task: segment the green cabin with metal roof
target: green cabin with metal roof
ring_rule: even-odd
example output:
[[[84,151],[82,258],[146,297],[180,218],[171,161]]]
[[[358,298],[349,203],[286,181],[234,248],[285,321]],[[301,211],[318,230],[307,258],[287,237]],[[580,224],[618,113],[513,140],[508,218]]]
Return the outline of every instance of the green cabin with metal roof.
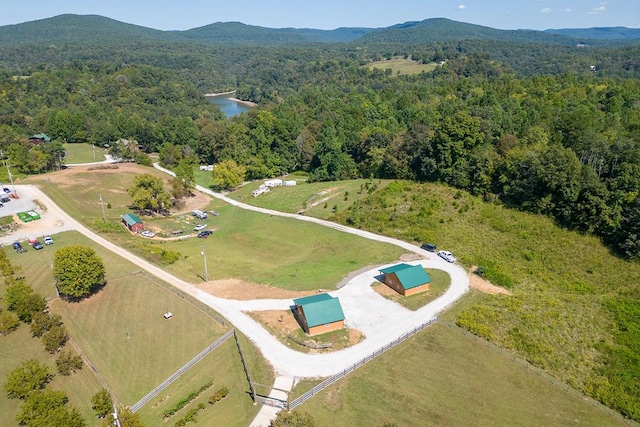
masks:
[[[428,290],[430,286],[431,279],[429,275],[421,265],[412,265],[404,263],[400,263],[380,270],[383,275],[383,282],[401,295],[408,296],[413,295]]]
[[[132,213],[128,213],[121,216],[121,219],[124,224],[131,232],[136,233],[143,231],[145,229],[143,221],[136,215]]]
[[[305,297],[294,299],[294,315],[306,333],[310,335],[315,335],[344,328],[344,321],[345,317],[339,299],[326,293],[322,293]]]

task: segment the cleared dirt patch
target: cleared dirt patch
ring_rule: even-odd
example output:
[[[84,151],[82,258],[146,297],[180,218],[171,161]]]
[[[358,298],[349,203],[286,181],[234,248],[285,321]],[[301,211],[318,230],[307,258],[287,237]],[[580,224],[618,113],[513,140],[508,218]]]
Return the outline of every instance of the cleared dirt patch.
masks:
[[[314,291],[292,291],[261,284],[247,282],[237,279],[223,279],[197,284],[196,286],[200,289],[214,296],[227,299],[241,300],[270,299],[278,299],[297,298],[317,293]]]
[[[512,292],[504,288],[494,285],[488,281],[476,274],[477,266],[473,266],[468,274],[468,278],[470,283],[470,287],[478,290],[485,293],[494,294],[499,294],[512,295]]]

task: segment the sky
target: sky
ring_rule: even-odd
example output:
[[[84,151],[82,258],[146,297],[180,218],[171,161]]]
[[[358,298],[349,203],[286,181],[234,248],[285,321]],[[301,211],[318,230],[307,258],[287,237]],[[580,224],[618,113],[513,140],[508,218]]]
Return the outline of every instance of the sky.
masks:
[[[400,23],[439,17],[501,29],[521,29],[578,28],[624,26],[635,28],[640,28],[640,0],[390,0],[185,0],[3,0],[0,15],[0,26],[22,23],[69,13],[84,15],[91,14],[103,16],[124,22],[161,30],[183,30],[200,27],[216,22],[241,22],[246,24],[274,28],[292,27],[297,28],[333,29],[341,27],[385,27]]]

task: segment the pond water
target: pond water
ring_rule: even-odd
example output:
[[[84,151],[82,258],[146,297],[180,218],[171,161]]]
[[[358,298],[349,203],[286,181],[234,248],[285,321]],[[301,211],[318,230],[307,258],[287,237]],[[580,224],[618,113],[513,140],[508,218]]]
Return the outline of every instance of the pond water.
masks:
[[[214,97],[208,97],[209,101],[218,106],[227,117],[232,117],[248,111],[250,110],[250,107],[242,103],[240,103],[228,97],[220,96],[216,96]]]

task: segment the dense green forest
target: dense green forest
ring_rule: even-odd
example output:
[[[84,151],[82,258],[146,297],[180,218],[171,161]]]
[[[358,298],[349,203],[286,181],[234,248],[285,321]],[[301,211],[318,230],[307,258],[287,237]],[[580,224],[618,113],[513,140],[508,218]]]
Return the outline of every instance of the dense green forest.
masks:
[[[144,152],[159,152],[162,163],[170,167],[198,162],[210,164],[232,159],[246,168],[247,179],[259,179],[301,170],[317,181],[357,178],[388,178],[422,182],[441,182],[497,204],[549,216],[560,226],[599,237],[621,258],[635,260],[640,254],[640,46],[629,45],[577,48],[558,35],[537,35],[533,44],[521,33],[491,37],[485,29],[438,24],[440,40],[426,43],[423,25],[404,25],[381,32],[356,31],[327,39],[359,38],[339,43],[287,43],[279,32],[270,45],[224,43],[220,26],[199,29],[174,40],[148,29],[130,28],[109,42],[110,31],[97,32],[106,38],[83,42],[68,31],[58,45],[38,43],[26,37],[0,42],[0,149],[13,168],[28,175],[61,167],[62,142],[87,142],[104,145],[122,138],[137,140]],[[617,386],[600,393],[596,388],[587,391],[628,416],[640,419],[632,400],[640,398],[630,366],[638,365],[638,287],[634,286],[602,305],[609,308],[619,326],[618,346],[598,349],[620,364],[608,370],[604,377]],[[202,96],[204,92],[236,90],[238,97],[260,103],[250,112],[229,120]],[[370,62],[396,56],[441,64],[432,72],[408,76],[366,67]],[[33,147],[26,138],[41,131],[52,137],[54,142]],[[244,26],[235,26],[235,31],[250,31]],[[356,218],[344,220],[361,227]],[[251,28],[253,36],[265,33]]]

